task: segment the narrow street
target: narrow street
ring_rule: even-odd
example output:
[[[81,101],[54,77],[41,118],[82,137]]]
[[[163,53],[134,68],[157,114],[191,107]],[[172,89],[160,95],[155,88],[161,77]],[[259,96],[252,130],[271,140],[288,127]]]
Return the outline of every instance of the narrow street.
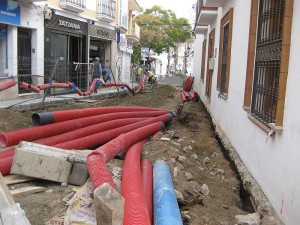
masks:
[[[254,212],[246,197],[241,198],[241,183],[231,164],[226,158],[213,129],[210,116],[201,102],[189,102],[184,104],[180,117],[175,117],[163,132],[163,137],[146,143],[143,148],[142,157],[148,160],[152,163],[157,160],[165,160],[170,168],[184,224],[196,225],[201,224],[235,224],[235,216]],[[45,111],[53,111],[65,109],[123,105],[128,106],[145,106],[169,109],[175,114],[181,101],[180,94],[183,81],[181,77],[172,77],[158,81],[159,85],[151,90],[134,96],[127,96],[120,98],[107,99],[99,98],[95,103],[78,102],[63,105],[59,104],[54,107],[46,107]],[[62,187],[57,183],[40,180],[35,180],[28,182],[9,186],[10,190],[30,185],[42,186],[46,188],[46,192],[36,193],[14,198],[25,211],[31,223],[37,225],[43,224],[52,218],[66,206],[63,199],[73,190],[73,186]],[[31,126],[30,122],[31,116],[35,111],[19,111],[16,106],[12,109],[0,109],[0,132],[10,131]]]

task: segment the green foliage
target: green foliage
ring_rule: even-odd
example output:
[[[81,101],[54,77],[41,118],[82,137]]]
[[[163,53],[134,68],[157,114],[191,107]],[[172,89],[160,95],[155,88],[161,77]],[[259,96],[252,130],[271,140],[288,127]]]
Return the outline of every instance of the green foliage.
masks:
[[[165,52],[169,52],[170,48],[175,48],[179,43],[183,43],[190,38],[190,33],[191,27],[188,23],[188,20],[184,18],[177,18],[174,12],[170,10],[165,10],[158,6],[154,6],[150,9],[146,9],[144,13],[137,16],[134,20],[141,28],[140,47],[149,47],[153,51],[158,54]]]

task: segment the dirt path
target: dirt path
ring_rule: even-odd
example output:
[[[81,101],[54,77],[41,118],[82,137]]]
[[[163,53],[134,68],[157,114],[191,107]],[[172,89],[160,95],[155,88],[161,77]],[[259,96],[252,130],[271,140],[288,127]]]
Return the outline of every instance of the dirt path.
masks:
[[[143,153],[143,157],[148,159],[152,162],[159,159],[166,160],[170,168],[173,178],[175,188],[178,192],[180,208],[184,219],[184,223],[193,225],[200,224],[234,224],[234,216],[248,213],[242,210],[243,206],[240,196],[240,182],[225,157],[212,129],[210,119],[204,107],[201,103],[188,103],[184,105],[183,112],[188,115],[184,120],[175,119],[169,124],[164,132],[164,136],[171,139],[166,141],[158,140],[149,142],[144,146]],[[28,216],[32,224],[36,225],[43,224],[57,213],[64,205],[62,199],[70,192],[72,188],[61,188],[59,184],[37,180],[29,184],[44,186],[49,190],[43,193],[28,195],[24,197],[15,198],[16,201],[20,203]],[[47,111],[76,108],[107,106],[122,105],[131,105],[157,107],[171,109],[174,113],[180,101],[180,92],[173,87],[165,85],[160,85],[148,93],[142,93],[137,95],[133,98],[128,96],[121,99],[102,100],[96,103],[91,104],[85,103],[77,103],[70,105],[58,106],[54,108],[47,108]],[[30,126],[30,116],[33,112],[28,111],[24,112],[19,112],[15,110],[0,110],[0,132],[14,130]]]

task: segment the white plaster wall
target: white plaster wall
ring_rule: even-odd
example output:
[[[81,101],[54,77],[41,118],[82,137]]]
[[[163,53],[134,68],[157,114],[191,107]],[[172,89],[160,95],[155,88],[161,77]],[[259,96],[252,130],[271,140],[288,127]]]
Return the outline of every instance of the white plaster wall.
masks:
[[[242,109],[243,103],[247,61],[248,40],[250,16],[250,0],[232,0],[226,2],[226,4],[219,13],[218,22],[213,23],[211,29],[216,27],[216,31],[215,48],[219,49],[219,32],[220,20],[230,7],[234,7],[233,29],[229,89],[227,101],[217,97],[218,93],[216,89],[217,75],[218,55],[217,53],[215,68],[213,76],[212,93],[211,103],[208,103],[203,93],[205,86],[200,86],[200,90],[201,98],[207,107],[217,124],[226,134],[250,172],[258,182],[265,194],[268,198],[277,213],[285,224],[294,225],[299,224],[300,218],[300,192],[297,191],[300,184],[300,178],[298,174],[300,170],[300,150],[299,146],[300,134],[300,98],[298,92],[300,84],[299,74],[300,68],[299,58],[300,46],[300,1],[294,0],[294,12],[292,30],[292,37],[290,61],[286,96],[284,122],[284,130],[282,134],[276,134],[276,137],[267,139],[267,134],[247,118],[247,113]]]
[[[194,77],[193,88],[196,92],[200,93],[201,74],[202,60],[202,48],[204,37],[204,35],[198,34],[197,33],[196,38],[194,41],[194,55],[193,70],[192,74]]]

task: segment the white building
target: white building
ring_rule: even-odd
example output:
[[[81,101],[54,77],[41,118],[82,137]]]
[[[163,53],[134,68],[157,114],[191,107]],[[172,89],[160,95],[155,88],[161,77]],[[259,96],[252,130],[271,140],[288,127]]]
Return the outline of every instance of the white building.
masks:
[[[43,8],[34,5],[30,3],[24,3],[5,0],[2,0],[0,7],[1,12],[0,17],[0,84],[5,83],[13,78],[17,81],[29,80],[37,83],[42,81],[44,72],[43,60],[44,48],[44,44],[42,40],[44,39],[44,19]],[[18,96],[23,94],[21,90],[19,90],[17,85],[5,91],[6,95],[0,95],[0,100],[8,100],[18,98]]]
[[[238,165],[244,179],[244,186],[252,192],[253,203],[258,212],[262,213],[262,208],[269,212],[268,204],[258,197],[257,186],[263,192],[281,222],[290,225],[298,225],[300,220],[300,193],[297,189],[300,185],[300,179],[297,173],[300,169],[300,155],[299,151],[300,129],[300,99],[297,91],[300,85],[299,73],[300,69],[299,57],[300,47],[299,41],[300,35],[300,0],[205,0],[198,0],[195,30],[196,34],[193,73],[195,77],[194,88],[200,95],[201,99],[212,116],[217,131],[232,154],[232,158],[238,163],[240,158],[242,163]],[[249,174],[245,175],[242,165],[246,167]]]

